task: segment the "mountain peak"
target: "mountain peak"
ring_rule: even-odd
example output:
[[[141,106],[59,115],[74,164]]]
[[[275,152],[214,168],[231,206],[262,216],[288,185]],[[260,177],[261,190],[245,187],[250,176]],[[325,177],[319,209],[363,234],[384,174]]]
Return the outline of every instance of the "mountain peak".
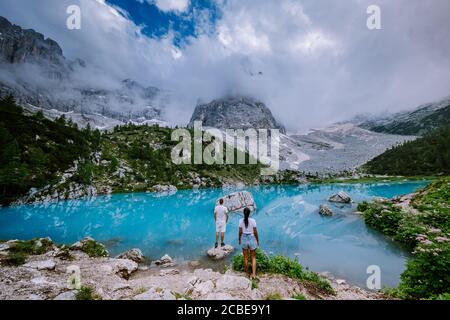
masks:
[[[280,132],[285,133],[285,128],[275,120],[271,112],[264,103],[252,97],[247,96],[233,95],[220,98],[204,104],[198,104],[195,109],[190,121],[189,126],[193,126],[194,121],[201,121],[204,126],[213,127],[221,129],[280,129]]]

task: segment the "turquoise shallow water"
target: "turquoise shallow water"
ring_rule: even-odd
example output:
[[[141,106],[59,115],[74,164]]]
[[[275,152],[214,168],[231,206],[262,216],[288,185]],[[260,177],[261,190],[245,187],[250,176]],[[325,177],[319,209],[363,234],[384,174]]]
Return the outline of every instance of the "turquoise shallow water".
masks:
[[[217,198],[232,191],[219,189],[180,191],[170,196],[160,196],[150,193],[118,194],[110,196],[101,196],[91,200],[84,199],[48,204],[25,205],[0,209],[0,239],[30,239],[36,237],[50,236],[55,242],[70,244],[88,235],[107,244],[112,256],[133,247],[141,248],[146,256],[155,259],[166,253],[179,260],[198,259],[204,255],[206,250],[213,245],[215,228],[213,218],[213,207]],[[367,277],[366,270],[369,265],[380,265],[382,285],[396,286],[409,253],[377,232],[366,227],[361,217],[355,213],[356,205],[329,205],[335,213],[333,217],[323,217],[318,214],[318,207],[332,194],[344,189],[356,203],[376,196],[389,197],[409,193],[427,184],[422,182],[414,182],[371,184],[345,184],[249,187],[245,189],[253,193],[258,208],[254,216],[257,222],[261,240],[261,248],[267,252],[298,258],[302,264],[317,272],[329,272],[354,284],[365,286]],[[237,248],[238,224],[239,214],[232,214],[227,229],[226,241]]]

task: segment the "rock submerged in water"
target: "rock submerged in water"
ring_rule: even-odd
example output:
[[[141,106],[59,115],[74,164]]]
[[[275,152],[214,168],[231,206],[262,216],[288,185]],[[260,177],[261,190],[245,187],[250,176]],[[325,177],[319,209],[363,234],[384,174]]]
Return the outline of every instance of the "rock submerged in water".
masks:
[[[208,257],[214,260],[220,260],[224,258],[230,254],[234,251],[234,248],[230,245],[227,244],[227,245],[209,249],[207,252]]]
[[[342,191],[339,192],[329,197],[328,201],[332,202],[341,203],[351,203],[352,201],[352,200],[348,194]]]
[[[137,263],[141,263],[145,261],[145,258],[141,250],[137,248],[134,248],[121,254],[116,257],[116,258],[121,259],[128,259],[133,261]]]
[[[324,216],[332,216],[333,214],[332,210],[327,206],[325,205],[320,205],[319,210],[319,214],[323,215]]]

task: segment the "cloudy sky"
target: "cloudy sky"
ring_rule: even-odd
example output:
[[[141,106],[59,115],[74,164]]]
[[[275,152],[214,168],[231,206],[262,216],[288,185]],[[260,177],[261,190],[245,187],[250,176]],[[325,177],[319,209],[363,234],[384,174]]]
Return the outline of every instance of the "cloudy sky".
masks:
[[[242,94],[254,96],[265,102],[277,118],[291,130],[323,126],[362,113],[376,113],[403,110],[450,95],[450,0],[349,0],[343,1],[321,0],[37,0],[1,0],[0,14],[22,27],[32,28],[57,41],[69,59],[82,58],[93,68],[100,71],[91,81],[103,85],[109,79],[133,78],[144,84],[169,89],[174,95],[166,115],[169,120],[180,123],[187,122],[198,100],[207,101],[228,94]],[[81,7],[81,30],[69,30],[66,26],[66,8],[73,3]],[[382,30],[369,30],[366,25],[368,5],[377,4],[381,9]]]

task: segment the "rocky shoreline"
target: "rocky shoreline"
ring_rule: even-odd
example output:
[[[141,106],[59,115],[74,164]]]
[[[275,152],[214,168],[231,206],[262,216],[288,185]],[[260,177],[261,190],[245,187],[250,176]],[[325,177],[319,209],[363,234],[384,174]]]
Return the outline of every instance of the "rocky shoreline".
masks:
[[[72,300],[79,299],[76,289],[70,283],[74,273],[79,275],[79,281],[81,288],[91,288],[94,299],[113,300],[230,300],[292,299],[300,297],[306,299],[330,299],[334,300],[357,299],[387,299],[380,293],[367,291],[348,284],[343,280],[327,277],[336,293],[335,295],[319,293],[315,289],[303,284],[297,280],[274,274],[260,274],[258,283],[252,282],[245,274],[229,270],[223,273],[203,268],[199,263],[189,262],[178,263],[167,256],[148,264],[139,249],[133,249],[114,258],[106,256],[93,257],[93,239],[85,239],[76,243],[70,247],[54,245],[48,237],[44,241],[37,240],[32,244],[38,249],[45,245],[44,254],[29,254],[23,264],[11,265],[6,262],[16,240],[0,243],[0,300]],[[95,249],[97,253],[104,254],[101,243]]]

